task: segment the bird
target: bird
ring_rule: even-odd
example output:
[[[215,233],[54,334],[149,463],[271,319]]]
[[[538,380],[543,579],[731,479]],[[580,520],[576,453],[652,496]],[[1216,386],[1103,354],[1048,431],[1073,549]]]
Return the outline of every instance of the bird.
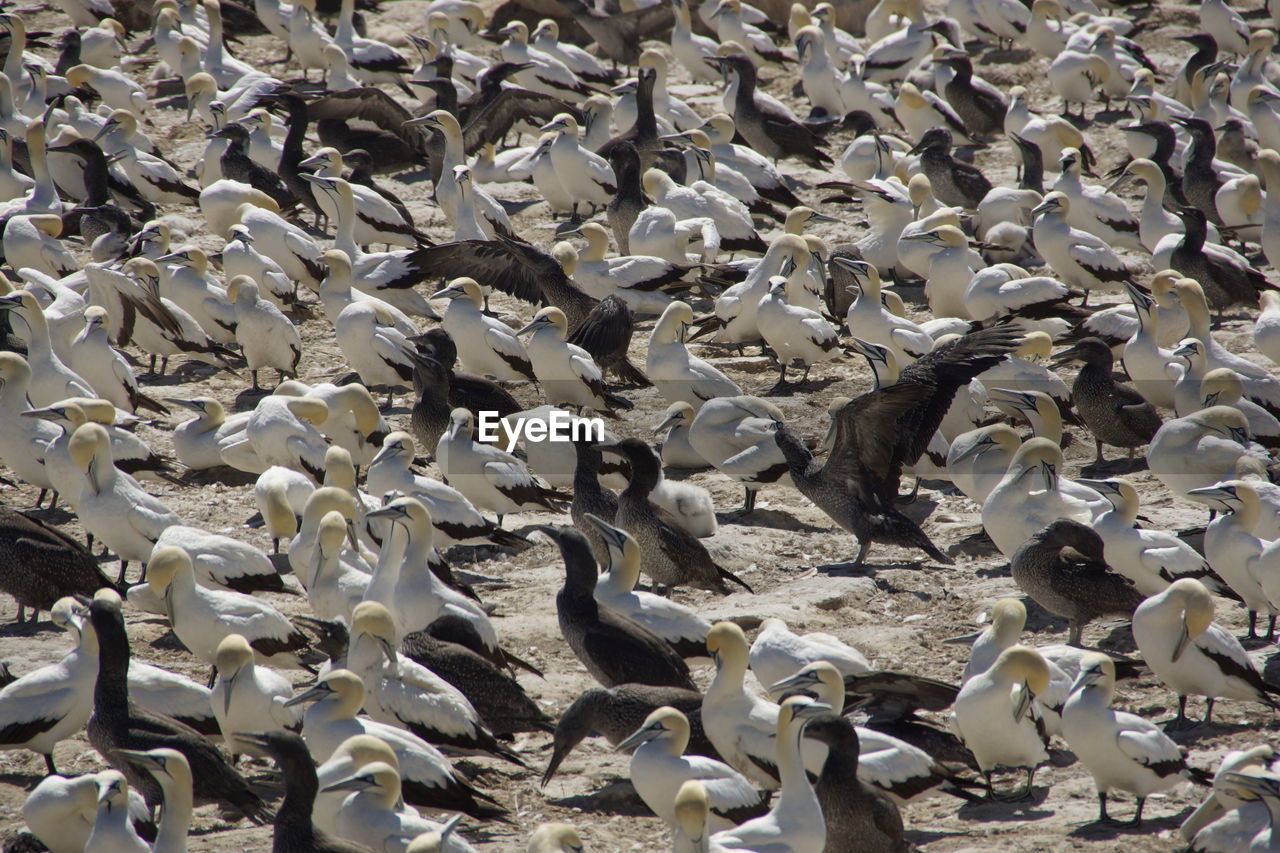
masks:
[[[1237,640],[1213,620],[1214,608],[1212,598],[1202,583],[1192,578],[1183,578],[1171,584],[1167,589],[1143,602],[1133,615],[1134,636],[1144,659],[1155,675],[1178,695],[1179,709],[1172,727],[1184,727],[1187,723],[1185,712],[1188,695],[1206,696],[1205,724],[1210,721],[1216,699],[1229,698],[1257,702],[1275,708],[1277,688],[1265,682]]]
[[[1114,571],[1105,563],[1103,540],[1091,527],[1070,519],[1058,519],[1036,533],[1013,554],[1011,561],[1011,569],[1015,582],[1048,612],[1067,617],[1069,625],[1069,645],[1080,646],[1083,627],[1092,619],[1107,615],[1130,615],[1145,599],[1129,578]]]
[[[1131,457],[1135,448],[1151,442],[1162,423],[1156,408],[1131,387],[1117,382],[1112,378],[1113,356],[1110,348],[1099,338],[1086,338],[1054,356],[1055,366],[1077,360],[1084,363],[1072,386],[1072,400],[1085,424],[1093,435],[1097,452],[1095,464],[1104,463],[1103,444],[1129,448]]]
[[[614,445],[606,445],[600,449],[613,449],[622,455],[631,466],[631,474],[627,487],[620,494],[615,524],[634,537],[641,550],[641,569],[654,583],[668,588],[679,585],[691,585],[729,595],[728,580],[751,592],[751,587],[731,572],[718,565],[701,542],[674,522],[668,513],[650,501],[650,494],[657,484],[661,471],[659,459],[648,446],[638,439],[628,438]]]
[[[990,669],[966,682],[956,699],[951,721],[967,747],[971,749],[987,782],[988,794],[994,800],[997,796],[992,785],[992,772],[999,766],[1025,769],[1026,782],[1021,793],[1005,796],[1024,797],[1031,795],[1036,767],[1049,758],[1032,710],[1034,697],[1049,687],[1049,671],[1044,659],[1033,648],[1015,645],[1003,651]]]
[[[597,572],[586,538],[575,529],[546,527],[542,530],[558,545],[565,565],[565,582],[556,596],[556,606],[561,633],[574,653],[600,683],[607,688],[631,682],[694,690],[688,667],[673,648],[647,628],[597,603],[593,595]]]
[[[90,597],[100,588],[112,586],[112,582],[103,574],[91,553],[56,528],[10,507],[0,507],[0,590],[14,597],[17,607],[16,621],[21,623],[29,619],[34,623],[42,610],[50,610],[65,596],[81,595]],[[32,609],[30,617],[25,614],[28,607]]]
[[[709,800],[709,826],[724,829],[767,811],[767,798],[754,788],[748,780],[728,765],[708,757],[683,754],[688,744],[690,728],[687,717],[675,708],[665,706],[652,711],[636,731],[615,746],[618,751],[633,749],[630,771],[631,779],[642,799],[669,826],[675,825],[674,796],[670,790],[671,782],[696,779],[706,786]]]
[[[1082,662],[1081,670],[1062,713],[1063,735],[1082,763],[1093,774],[1099,797],[1099,822],[1110,823],[1106,802],[1110,790],[1119,789],[1133,793],[1138,801],[1132,825],[1141,825],[1143,807],[1148,796],[1176,786],[1191,776],[1181,748],[1154,724],[1140,716],[1111,709],[1115,686],[1115,662],[1105,654],[1089,653]]]
[[[99,642],[99,665],[94,690],[94,711],[88,722],[89,741],[106,760],[130,778],[152,807],[161,803],[162,793],[159,784],[128,762],[123,762],[114,754],[117,749],[147,750],[159,746],[176,749],[182,753],[191,768],[195,803],[217,801],[260,823],[270,820],[272,813],[216,748],[194,730],[171,718],[145,710],[131,700],[126,672],[129,668],[130,648],[118,599],[96,597],[89,607],[89,618]]]
[[[283,703],[292,697],[292,686],[288,680],[270,668],[256,665],[254,649],[244,637],[238,634],[229,634],[218,643],[215,659],[217,677],[212,689],[211,704],[225,743],[232,747],[233,757],[243,753],[262,755],[261,748],[257,743],[241,741],[236,734],[253,728],[259,733],[282,731],[301,722],[283,708]]]

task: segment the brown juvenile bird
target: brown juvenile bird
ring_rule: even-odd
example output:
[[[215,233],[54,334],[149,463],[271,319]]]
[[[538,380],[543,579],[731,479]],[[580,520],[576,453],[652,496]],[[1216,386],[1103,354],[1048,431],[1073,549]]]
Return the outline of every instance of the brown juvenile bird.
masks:
[[[1103,444],[1128,448],[1131,459],[1136,448],[1148,444],[1163,423],[1156,409],[1134,388],[1116,381],[1112,375],[1114,355],[1106,343],[1099,338],[1091,337],[1082,340],[1056,356],[1053,362],[1056,366],[1078,360],[1084,363],[1073,384],[1072,398],[1081,418],[1094,437],[1097,453],[1095,464],[1104,462]]]

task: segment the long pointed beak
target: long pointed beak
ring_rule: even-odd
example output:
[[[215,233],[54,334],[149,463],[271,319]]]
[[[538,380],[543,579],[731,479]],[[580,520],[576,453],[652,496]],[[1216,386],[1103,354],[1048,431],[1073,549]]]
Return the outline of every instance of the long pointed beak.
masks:
[[[1172,662],[1178,662],[1181,657],[1189,646],[1191,642],[1191,637],[1185,619],[1180,626],[1179,635],[1171,657]]]
[[[652,428],[652,433],[660,433],[673,426],[682,419],[682,416],[678,414],[674,414],[669,416]]]
[[[311,702],[318,701],[329,695],[331,691],[324,687],[317,686],[311,688],[303,693],[288,700],[284,704],[285,707],[291,707]]]
[[[614,748],[614,752],[624,752],[630,750],[648,742],[657,736],[658,732],[648,727],[644,727],[635,732],[631,735],[620,742]]]

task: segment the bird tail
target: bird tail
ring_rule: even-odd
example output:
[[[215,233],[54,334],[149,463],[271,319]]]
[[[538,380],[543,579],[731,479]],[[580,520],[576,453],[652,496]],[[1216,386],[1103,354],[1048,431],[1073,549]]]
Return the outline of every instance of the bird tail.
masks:
[[[134,409],[146,409],[161,414],[170,414],[170,409],[165,406],[160,402],[138,390],[130,389],[130,401]]]
[[[730,591],[723,581],[731,581],[737,584],[743,588],[748,592],[754,594],[754,590],[743,580],[731,572],[721,567],[717,566],[718,577],[721,582],[720,585],[722,592],[727,595]]]
[[[509,651],[503,648],[502,653],[509,668],[513,668],[517,667],[526,671],[540,678],[545,678],[544,673],[537,667]]]
[[[652,383],[640,370],[627,359],[623,357],[614,364],[610,365],[622,383],[638,387],[651,387]],[[631,409],[630,403],[625,408]]]

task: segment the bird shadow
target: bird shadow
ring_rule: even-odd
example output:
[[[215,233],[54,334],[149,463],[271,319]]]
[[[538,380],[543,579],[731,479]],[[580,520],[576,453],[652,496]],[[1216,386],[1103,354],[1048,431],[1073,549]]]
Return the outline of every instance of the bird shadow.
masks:
[[[549,804],[557,807],[579,810],[586,812],[635,817],[654,816],[653,812],[644,803],[629,780],[617,780],[606,785],[594,793],[558,799],[548,799]]]
[[[1092,463],[1082,467],[1081,472],[1087,477],[1125,475],[1149,469],[1145,457],[1135,457],[1133,458],[1121,458]]]
[[[259,401],[273,394],[274,389],[261,388],[255,389],[251,387],[237,394],[234,399],[233,406],[235,411],[242,411],[255,408]]]
[[[150,643],[151,648],[158,650],[186,652],[190,651],[170,628]],[[149,620],[152,621],[161,621],[159,620]]]
[[[1008,64],[1017,64],[1029,62],[1033,58],[1033,54],[1030,50],[1019,48],[1017,49],[992,49],[985,52],[979,60],[979,65]]]
[[[1256,724],[1238,723],[1228,723],[1213,721],[1206,723],[1199,721],[1193,721],[1189,725],[1175,728],[1171,726],[1175,720],[1172,719],[1156,723],[1166,735],[1181,745],[1192,745],[1211,738],[1215,738],[1225,735],[1235,734],[1257,728]]]
[[[760,392],[760,396],[767,397],[791,397],[798,393],[807,394],[823,391],[830,386],[842,380],[838,377],[829,377],[821,379],[810,379],[802,383],[776,384],[768,389]]]
[[[1079,826],[1069,832],[1068,837],[1092,840],[1109,840],[1131,835],[1150,835],[1162,831],[1171,831],[1177,828],[1190,810],[1188,809],[1176,815],[1157,818],[1148,818],[1136,826],[1131,823],[1110,821],[1106,822],[1095,820]]]
[[[1262,668],[1262,674],[1264,681],[1270,684],[1280,684],[1280,653],[1274,653],[1266,658],[1265,662]]]
[[[0,625],[0,637],[31,637],[45,633],[60,633],[62,629],[58,628],[51,620],[33,622],[29,619],[24,622],[13,621]]]
[[[956,813],[962,820],[989,821],[1029,821],[1042,819],[1052,816],[1056,812],[1042,807],[1048,798],[1049,786],[1035,786],[1026,798],[1018,800],[985,799],[975,803],[966,803]],[[1015,774],[1013,784],[1021,786],[1022,781],[1021,774]]]
[[[182,477],[184,483],[195,486],[206,486],[215,483],[231,486],[243,486],[252,485],[257,481],[257,476],[228,466],[216,466],[211,468],[192,470],[188,470]]]
[[[36,516],[41,520],[45,522],[57,525],[67,524],[77,517],[63,506],[60,505],[53,508],[28,509],[20,510],[25,514]]]
[[[45,777],[44,773],[33,773],[11,772],[9,773],[0,773],[0,785],[9,785],[16,788],[28,790],[32,789],[42,781]]]
[[[822,533],[829,532],[828,528],[810,525],[800,520],[790,513],[780,510],[758,508],[749,513],[730,511],[716,513],[718,523],[810,533]]]

